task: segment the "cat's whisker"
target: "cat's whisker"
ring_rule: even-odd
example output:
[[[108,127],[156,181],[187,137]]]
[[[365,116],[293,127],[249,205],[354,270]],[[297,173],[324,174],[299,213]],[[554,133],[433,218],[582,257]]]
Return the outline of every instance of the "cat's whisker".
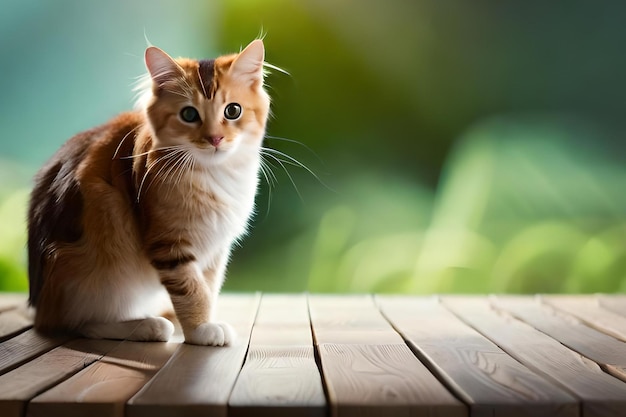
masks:
[[[266,170],[266,167],[263,161],[261,161],[260,167],[260,171],[265,180],[269,187],[270,191],[272,190],[273,184],[268,177]]]
[[[161,176],[163,180],[163,183],[167,182],[170,177],[172,180],[168,187],[164,187],[167,189],[166,198],[168,198],[177,186],[178,177],[182,168],[182,159],[185,158],[186,152],[182,152],[182,156],[173,156],[168,160],[169,166],[165,172]]]
[[[268,197],[267,204],[266,217],[268,217],[271,206],[273,193],[272,192],[273,188],[275,188],[278,183],[278,180],[273,170],[274,165],[270,161],[265,159],[265,155],[261,152],[261,170],[262,174],[265,178],[266,182],[268,185]]]
[[[142,178],[137,194],[137,198],[136,199],[137,203],[139,203],[145,181],[148,175],[149,170],[146,170],[146,172]]]
[[[177,182],[177,177],[182,165],[182,158],[184,158],[185,152],[178,152],[174,155],[173,153],[168,159],[166,163],[163,168],[163,172],[156,175],[159,177],[160,183],[159,185],[167,185],[163,187],[166,191],[166,198],[169,198],[172,192],[176,188]]]
[[[295,190],[301,201],[305,201],[304,200],[297,186],[294,181],[292,176],[287,169],[283,163],[284,161],[270,153],[264,153],[264,155],[269,157],[275,160],[283,169],[293,186]],[[262,149],[266,149],[268,148],[264,148]]]
[[[297,164],[289,160],[278,157],[273,158],[275,159],[279,159],[282,162],[288,165],[300,168],[301,167]]]
[[[260,165],[262,175],[264,176],[265,180],[268,185],[268,192],[267,207],[265,215],[266,219],[269,214],[272,198],[272,189],[274,186],[273,180],[270,176],[269,178],[267,171],[269,168],[266,163],[262,158],[261,161],[261,167]],[[270,168],[271,175],[274,176],[273,171],[272,173]]]
[[[37,331],[64,332],[95,338],[164,342],[170,339],[175,325],[159,313],[182,312],[177,318],[187,343],[197,345],[231,345],[235,339],[234,331],[228,324],[215,322],[209,313],[214,309],[233,245],[238,245],[248,230],[259,182],[259,148],[267,122],[271,98],[262,87],[265,50],[262,41],[255,40],[236,57],[225,56],[210,60],[174,59],[157,47],[146,48],[144,59],[148,73],[137,82],[135,111],[119,115],[98,128],[83,132],[69,140],[36,175],[28,212],[29,302],[36,310],[33,326]],[[216,133],[227,139],[217,155],[217,144],[209,151],[203,137],[209,129],[181,114],[181,110],[190,106],[211,121],[228,119],[223,107],[228,99],[237,102],[242,111],[258,113],[244,124],[225,122]],[[268,153],[262,170],[272,189],[277,180],[273,168],[278,164],[284,167],[289,159]],[[219,84],[226,94],[217,95],[212,91]],[[182,145],[154,148],[171,142]]]
[[[169,167],[166,172],[162,176],[162,180],[161,185],[168,184],[164,187],[161,187],[165,189],[166,198],[170,198],[173,193],[177,187],[177,177],[180,170],[181,164],[179,160],[171,160]]]
[[[130,130],[122,139],[118,145],[116,149],[112,159],[116,159],[118,153],[121,147],[125,141],[130,135],[138,130],[141,126],[142,125],[137,125],[137,126]]]
[[[175,167],[171,171],[166,174],[167,177],[171,175],[173,186],[169,188],[172,190],[179,187],[182,180],[183,175],[185,174],[187,161],[188,157],[188,153],[183,153],[173,165]]]
[[[267,206],[265,212],[265,217],[266,219],[269,214],[270,209],[271,205],[272,195],[272,190],[274,186],[273,182],[268,175],[267,170],[268,169],[264,161],[262,160],[261,159],[260,171],[265,180],[265,181],[268,185],[267,198]]]
[[[173,164],[173,168],[167,171],[164,175],[166,177],[170,176],[173,180],[173,186],[169,188],[170,191],[181,186],[185,175],[192,171],[191,167],[195,159],[192,153],[186,148],[181,148],[181,155],[175,158]],[[190,191],[193,186],[193,182],[190,182]]]
[[[146,168],[146,170],[142,178],[137,194],[137,200],[138,204],[140,202],[140,198],[142,194],[143,188],[146,180],[150,174],[153,168],[160,162],[161,158],[157,158],[156,160],[151,162]],[[152,183],[151,181],[150,186]]]
[[[261,159],[261,170],[270,188],[273,188],[278,182],[277,178],[273,171],[272,172],[272,167],[270,162],[263,159]]]
[[[291,164],[292,165],[298,166],[306,170],[310,173],[315,176],[315,174],[305,165],[296,159],[285,153],[276,149],[263,147],[262,149],[264,152],[268,152],[285,158],[287,159],[283,159],[282,158],[283,162],[287,162]]]
[[[299,141],[292,139],[281,137],[269,135],[265,135],[266,139],[283,141],[296,144],[304,148],[316,157],[320,163],[324,164],[324,162],[322,158],[311,148],[305,144]],[[267,148],[270,149],[272,148]]]
[[[172,145],[174,146],[169,146],[150,150],[145,152],[127,156],[122,157],[119,159],[132,159],[143,156],[152,154],[153,153],[161,151],[167,151],[175,149],[183,148],[186,146],[184,145]]]
[[[164,182],[170,178],[174,178],[176,176],[178,168],[180,165],[181,160],[184,156],[186,152],[182,150],[178,150],[171,153],[168,158],[168,163],[169,165],[166,171],[162,175]]]
[[[161,149],[153,149],[155,150],[150,150],[145,152],[132,155],[125,156],[120,158],[121,159],[132,159],[147,155],[149,155]]]
[[[183,155],[177,178],[175,183],[177,187],[182,186],[183,180],[187,174],[193,172],[192,167],[195,158],[191,152],[187,152]],[[190,190],[192,189],[193,183],[190,183]]]
[[[262,147],[261,150],[267,154],[265,155],[270,155],[274,156],[274,159],[279,160],[283,162],[303,169],[313,176],[316,180],[328,190],[336,193],[336,191],[329,186],[323,181],[319,177],[318,175],[313,172],[310,168],[301,162],[296,159],[285,153],[272,148]],[[281,157],[286,158],[286,160],[279,158]]]
[[[170,163],[175,162],[172,158],[178,154],[186,151],[180,146],[174,146],[170,149],[166,149],[169,151],[164,155],[160,156],[149,164],[143,177],[138,191],[137,197],[137,201],[139,202],[145,181],[148,176],[156,165],[163,163],[163,165],[156,173],[147,187],[146,190],[150,188],[157,178],[159,178],[161,174],[165,168],[169,168]],[[167,148],[161,148],[160,151]]]
[[[191,162],[190,171],[191,173],[195,172],[196,164],[196,158],[192,157],[190,158]],[[193,176],[191,175],[188,176],[189,180],[189,187],[190,193],[193,189]]]

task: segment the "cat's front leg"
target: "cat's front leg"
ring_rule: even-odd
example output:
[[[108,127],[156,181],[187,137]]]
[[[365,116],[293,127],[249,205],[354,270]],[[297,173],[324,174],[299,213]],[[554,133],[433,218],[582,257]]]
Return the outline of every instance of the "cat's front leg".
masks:
[[[212,311],[216,302],[219,289],[215,290],[207,281],[196,262],[191,261],[168,268],[169,267],[158,268],[161,281],[168,291],[177,317],[182,327],[186,343],[199,345],[220,346],[228,345],[233,342],[235,334],[231,327],[227,324],[212,321]]]
[[[228,259],[228,253],[224,253],[216,258],[216,266],[211,268],[206,268],[203,272],[204,279],[206,284],[209,289],[210,303],[210,317],[215,318],[218,301],[218,297],[223,283],[226,266]],[[196,332],[196,336],[201,340],[205,338],[210,338],[213,332],[217,332],[221,336],[223,331],[226,346],[234,343],[237,336],[235,330],[227,322],[216,321],[213,323],[208,323]]]
[[[190,344],[214,346],[225,346],[232,345],[236,337],[236,333],[228,323],[222,322],[206,322],[194,329],[189,336],[185,335],[185,341]]]

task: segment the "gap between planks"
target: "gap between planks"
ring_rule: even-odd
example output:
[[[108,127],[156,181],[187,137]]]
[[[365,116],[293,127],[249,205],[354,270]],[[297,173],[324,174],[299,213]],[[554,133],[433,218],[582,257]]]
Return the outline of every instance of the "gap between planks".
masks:
[[[462,320],[496,344],[508,354],[533,371],[576,396],[581,404],[581,410],[584,416],[626,416],[626,384],[604,372],[598,364],[563,344],[562,333],[546,331],[555,324],[553,315],[546,309],[539,309],[539,302],[529,297],[458,297],[443,297],[444,304]],[[518,313],[513,316],[512,311]]]
[[[4,341],[27,330],[32,327],[33,316],[33,312],[27,305],[27,298],[25,294],[13,293],[2,293],[0,296],[0,342]]]
[[[377,308],[370,296],[308,296],[287,296],[296,298],[293,308],[280,309],[280,296],[265,295],[260,300],[267,299],[267,308],[249,311],[241,316],[248,318],[235,319],[235,327],[242,329],[243,343],[237,357],[226,358],[207,351],[226,352],[230,349],[198,347],[180,344],[174,353],[165,349],[161,364],[155,362],[148,371],[140,369],[139,378],[143,381],[127,391],[105,409],[76,403],[58,411],[76,415],[88,411],[95,416],[112,412],[118,415],[125,413],[133,416],[152,415],[162,409],[162,415],[172,415],[166,411],[180,411],[180,405],[192,414],[204,414],[215,405],[202,393],[207,391],[197,380],[210,381],[206,376],[215,376],[215,365],[230,373],[232,384],[226,383],[217,388],[226,393],[217,404],[223,415],[260,415],[252,411],[262,406],[262,399],[271,397],[267,392],[249,385],[250,381],[277,380],[276,374],[281,371],[288,379],[292,370],[310,367],[312,373],[304,379],[311,381],[323,374],[328,394],[328,407],[333,415],[357,415],[364,410],[350,400],[351,390],[357,389],[359,394],[355,398],[366,406],[371,415],[387,416],[389,412],[424,412],[428,408],[416,406],[425,399],[412,397],[411,384],[399,377],[381,381],[388,392],[368,392],[372,387],[368,380],[376,379],[377,374],[397,376],[414,366],[423,366],[409,346],[433,369],[453,392],[469,404],[472,415],[478,415],[481,408],[473,407],[472,399],[478,400],[480,392],[470,392],[471,384],[463,384],[459,375],[454,376],[454,369],[444,360],[449,353],[443,353],[443,357],[432,358],[421,352],[435,349],[425,343],[424,334],[416,333],[408,327],[419,327],[391,316],[393,308],[380,303]],[[466,336],[468,329],[473,329],[485,339],[478,344],[485,349],[485,341],[492,341],[517,361],[552,383],[572,394],[581,402],[586,415],[625,415],[624,385],[600,370],[596,362],[584,358],[572,350],[575,341],[569,340],[570,349],[558,344],[564,337],[561,331],[550,330],[549,324],[543,323],[546,316],[558,329],[564,321],[581,335],[589,334],[588,326],[596,328],[601,335],[613,331],[613,343],[618,342],[615,337],[620,338],[615,323],[599,313],[612,314],[606,306],[611,304],[613,297],[599,298],[600,311],[593,307],[593,315],[586,309],[566,308],[562,301],[555,301],[553,297],[545,297],[516,307],[514,299],[498,298],[489,302],[485,297],[470,299],[470,304],[457,297],[443,297],[444,306],[453,312],[458,324],[451,325]],[[4,372],[20,371],[35,374],[37,360],[47,363],[56,357],[65,357],[74,342],[41,338],[31,329],[1,344],[3,348],[13,346],[12,352],[21,352],[15,361],[4,356]],[[79,374],[72,375],[72,365],[80,372],[81,359],[70,354],[68,360],[71,365],[66,375],[62,370],[47,380],[42,376],[29,395],[33,396],[62,380],[65,387]],[[532,354],[534,337],[541,339],[541,345],[555,356],[557,361],[565,367],[572,365],[578,372],[573,374],[553,372],[548,360]],[[623,364],[623,356],[601,346],[583,347],[578,350],[590,349],[589,355],[601,363],[618,368]],[[439,403],[435,408],[445,415],[464,415],[468,411],[428,372],[429,377],[454,401]],[[446,332],[446,327],[434,318],[448,317],[444,320],[450,323],[450,317],[430,305],[422,315],[433,320],[435,335]],[[196,389],[195,404],[183,398],[179,404],[163,392],[186,391],[184,383],[191,390]],[[188,380],[176,378],[177,365],[191,364],[190,372],[207,365]],[[276,403],[278,411],[299,413],[306,409],[303,403],[294,402],[295,408],[284,401]],[[526,389],[531,403],[537,387],[522,380],[507,383],[520,383],[517,387],[508,387],[523,393]],[[94,366],[104,361],[94,346],[94,356],[83,355],[84,366]],[[321,380],[316,396],[321,399],[313,413],[326,411],[325,398]],[[568,415],[571,397],[561,396],[559,401],[563,403],[562,415]],[[583,386],[596,380],[601,381],[598,389],[599,395],[594,397],[594,389]],[[492,357],[478,355],[476,367],[485,366]],[[395,398],[396,404],[386,402],[386,397],[390,392],[404,399],[405,403]],[[599,373],[615,381],[622,389],[609,388],[601,391],[612,384]],[[507,379],[494,376],[495,383],[506,385]],[[129,363],[113,360],[111,365],[124,367]],[[397,369],[386,370],[395,359],[399,361]],[[135,367],[136,358],[146,354],[135,351],[132,362]],[[53,398],[42,395],[38,401],[45,403]],[[458,365],[467,361],[468,356],[455,359]],[[37,416],[37,400],[30,412]],[[506,410],[506,403],[495,404],[501,410]],[[392,328],[390,322],[404,335],[404,339]],[[2,413],[2,398],[0,395],[0,416],[11,415]],[[27,400],[18,399],[19,407],[23,406]],[[275,365],[283,365],[283,371],[267,370],[281,367]],[[519,411],[513,400],[511,411]],[[0,352],[0,370],[3,365],[2,352]],[[131,400],[126,400],[144,386]],[[239,366],[224,365],[233,361]],[[388,313],[386,319],[381,315],[381,311]],[[315,336],[315,341],[311,340],[311,331]],[[195,356],[195,361],[185,362]],[[523,312],[530,307],[531,313]],[[232,321],[227,313],[225,319]],[[496,388],[507,392],[507,388]],[[539,321],[535,327],[533,320]],[[604,339],[594,333],[594,337]]]
[[[540,331],[552,337],[579,354],[595,362],[612,375],[626,382],[626,343],[595,328],[589,326],[572,314],[554,307],[542,301],[541,297],[532,298],[515,296],[493,297],[491,302],[495,307],[508,313],[531,325]],[[584,316],[588,317],[588,321],[598,321],[598,315],[602,314],[601,310],[595,309],[591,313],[588,309]],[[581,302],[578,315],[585,310],[585,306]],[[552,303],[558,303],[557,299],[553,299]],[[592,317],[594,312],[597,317]]]
[[[37,357],[31,361],[5,374],[0,376],[0,414],[4,417],[20,417],[25,414],[28,402],[33,398],[60,383],[100,359],[119,342],[82,339],[78,339],[69,342]]]
[[[469,405],[473,415],[506,416],[578,416],[578,402],[574,397],[536,374],[508,355],[490,340],[460,320],[440,303],[436,297],[377,296],[377,302],[383,313],[396,329],[400,332],[416,354],[446,385]]]
[[[326,400],[319,370],[315,360],[306,295],[263,295],[252,332],[245,362],[229,399],[230,416],[317,416],[321,417],[326,415]]]
[[[327,391],[331,416],[361,416],[420,415],[467,416],[467,407],[449,392],[412,352],[400,336],[383,317],[370,296],[315,296],[309,296],[309,309],[314,338]]]
[[[79,339],[54,349],[66,341],[43,338],[31,329],[2,344],[0,363],[5,371],[16,368],[0,381],[10,385],[12,381],[33,380],[34,384],[27,384],[0,391],[0,416],[23,415],[26,408],[29,416],[47,415],[51,412],[67,416],[89,414],[93,416],[125,415],[127,400],[148,382],[169,358],[176,346],[183,350],[197,348],[195,352],[202,352],[201,356],[210,355],[210,351],[219,352],[233,352],[229,349],[201,347],[168,343],[150,343]],[[226,296],[226,318],[237,324],[237,315],[243,305],[236,303],[233,315],[233,300],[238,297]],[[41,364],[53,365],[52,372],[41,373]],[[245,353],[249,331],[244,331],[243,336],[246,340],[243,344]],[[131,413],[142,408],[132,408],[132,401],[127,411]],[[61,370],[54,371],[54,364],[63,365]],[[250,321],[254,320],[256,303],[254,307]],[[241,366],[235,368],[234,380]],[[222,409],[227,410],[225,399]],[[197,384],[200,388],[208,384]],[[223,380],[215,382],[223,385]],[[226,397],[231,392],[227,388]],[[218,360],[220,355],[213,355]]]
[[[127,414],[132,417],[151,416],[157,417],[181,414],[187,416],[226,416],[228,412],[228,400],[241,370],[248,347],[251,330],[256,317],[261,296],[256,295],[228,295],[222,296],[218,310],[221,319],[230,323],[238,333],[238,338],[235,344],[228,348],[197,346],[181,344],[168,362],[128,403]]]

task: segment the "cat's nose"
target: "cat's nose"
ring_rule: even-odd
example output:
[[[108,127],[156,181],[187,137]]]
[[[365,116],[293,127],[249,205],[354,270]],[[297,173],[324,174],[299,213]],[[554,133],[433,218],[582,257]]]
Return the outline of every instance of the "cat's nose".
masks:
[[[208,140],[213,146],[217,147],[224,138],[223,136],[209,136]]]

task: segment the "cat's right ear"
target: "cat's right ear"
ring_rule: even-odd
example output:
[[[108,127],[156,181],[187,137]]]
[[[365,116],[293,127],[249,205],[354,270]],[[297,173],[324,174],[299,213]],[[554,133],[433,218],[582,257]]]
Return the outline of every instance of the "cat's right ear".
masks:
[[[229,70],[232,77],[246,84],[253,85],[262,85],[263,81],[263,67],[265,50],[262,40],[258,39],[253,41],[241,52],[239,54],[233,62]]]
[[[157,86],[161,86],[171,79],[180,75],[182,70],[180,66],[166,53],[157,47],[151,46],[146,49],[145,54],[145,64],[156,87]]]

